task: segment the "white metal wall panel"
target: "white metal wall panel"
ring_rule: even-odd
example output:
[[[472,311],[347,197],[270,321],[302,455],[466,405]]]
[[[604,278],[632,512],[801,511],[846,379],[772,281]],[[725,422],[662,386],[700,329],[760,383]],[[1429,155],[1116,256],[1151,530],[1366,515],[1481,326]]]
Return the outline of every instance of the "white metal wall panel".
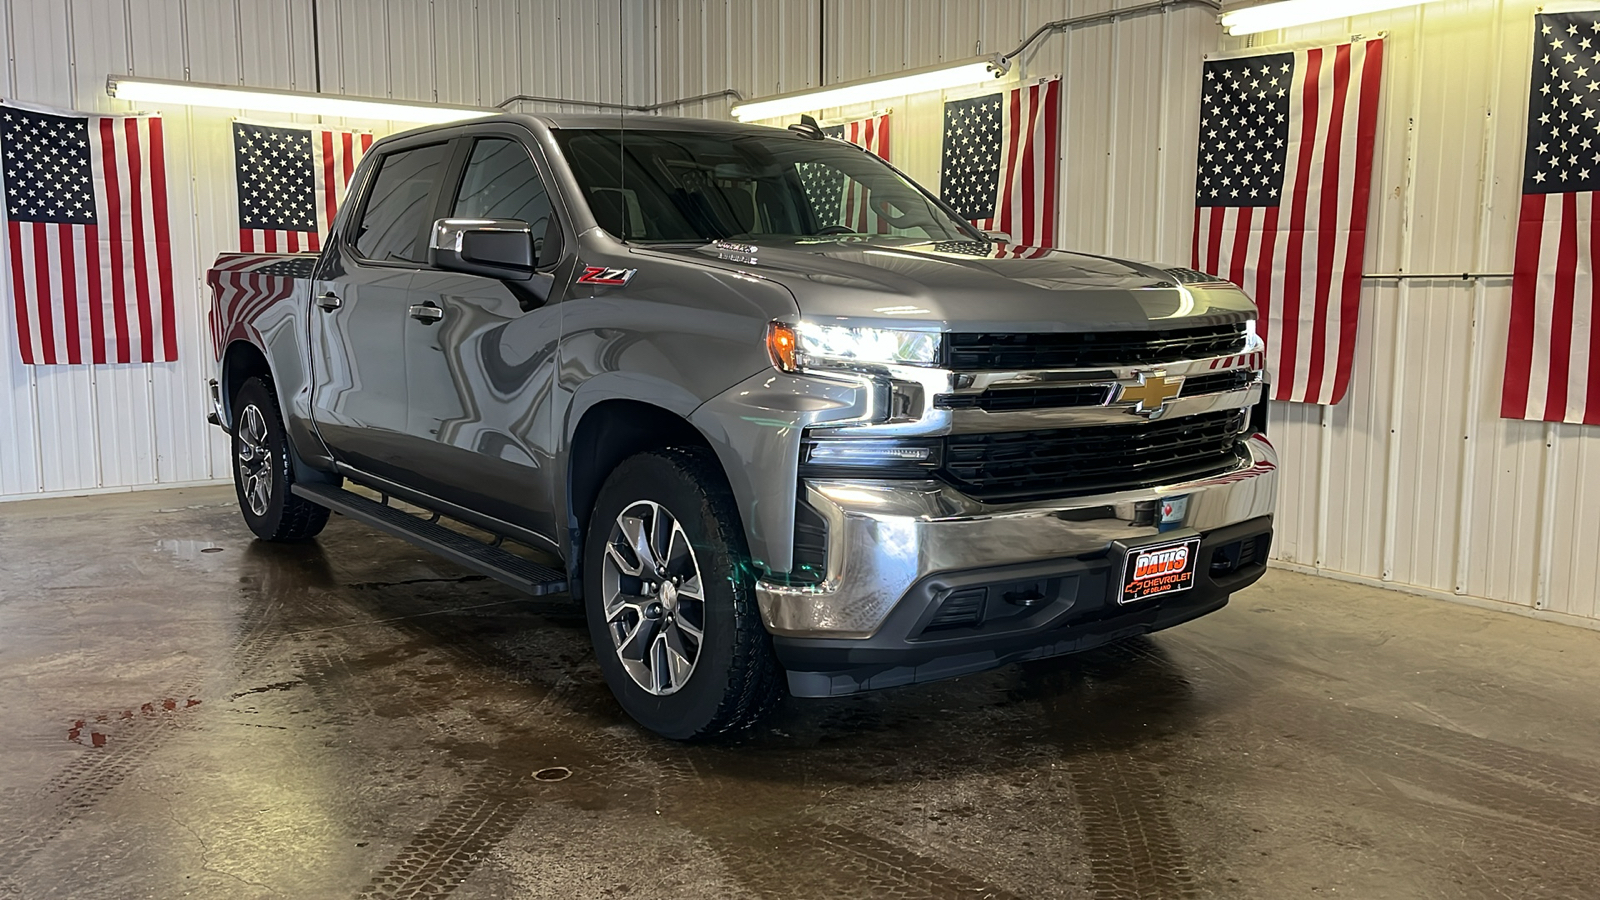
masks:
[[[229,470],[223,435],[205,424],[205,381],[213,372],[202,274],[217,253],[237,247],[230,119],[250,112],[163,107],[175,286],[180,328],[179,362],[166,365],[23,366],[9,324],[0,333],[0,498],[186,483],[227,477]],[[617,63],[619,45],[629,57],[629,103],[655,95],[654,7],[643,0],[597,5],[568,0],[318,0],[323,91],[489,105],[521,92],[615,100],[623,94]],[[301,90],[315,88],[312,0],[65,0],[0,0],[0,35],[10,59],[2,74],[5,98],[89,111],[126,112],[131,107],[105,96],[105,76],[114,73]],[[404,126],[398,122],[339,121],[384,134]]]
[[[1149,258],[1187,261],[1188,218],[1162,214],[1188,198],[1187,170],[1192,169],[1199,85],[1198,55],[1216,44],[1214,17],[1193,9],[1135,16],[1046,38],[1021,57],[1020,66],[1028,77],[1063,74],[1062,244],[1097,251],[1116,250]],[[819,39],[827,84],[1010,51],[1042,22],[1132,5],[1136,2],[927,2],[915,0],[766,0],[731,4],[726,0],[662,0],[658,6],[659,98],[669,99],[734,87],[750,98],[815,87]],[[886,109],[897,113],[892,130],[892,160],[928,186],[938,188],[940,157],[938,126],[943,110],[938,95],[920,95],[819,112],[825,120],[843,120]],[[719,99],[664,112],[690,116],[725,117],[730,104]]]
[[[1600,595],[1591,571],[1600,531],[1590,511],[1600,500],[1600,433],[1597,429],[1500,419],[1498,409],[1510,300],[1509,277],[1366,282],[1352,395],[1324,421],[1320,413],[1276,403],[1275,440],[1284,452],[1286,477],[1277,553],[1287,561],[1446,594],[1480,597],[1585,618],[1600,617]],[[1509,272],[1512,265],[1535,3],[1516,0],[1447,0],[1427,5],[1255,36],[1254,46],[1299,42],[1337,43],[1352,33],[1388,32],[1384,109],[1369,230],[1368,272]],[[1246,39],[1224,39],[1224,47],[1243,48]]]

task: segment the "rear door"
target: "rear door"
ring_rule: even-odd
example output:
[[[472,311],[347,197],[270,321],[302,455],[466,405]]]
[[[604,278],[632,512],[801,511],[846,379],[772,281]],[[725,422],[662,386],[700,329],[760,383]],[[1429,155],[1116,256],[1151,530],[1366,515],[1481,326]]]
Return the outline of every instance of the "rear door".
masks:
[[[406,321],[410,441],[416,465],[410,484],[437,497],[553,538],[554,534],[552,457],[554,448],[552,404],[561,304],[571,280],[572,237],[565,230],[544,162],[514,126],[483,126],[470,130],[450,179],[449,201],[439,209],[443,217],[516,219],[529,223],[538,245],[540,270],[561,270],[549,296],[542,304],[495,278],[429,269],[418,274],[412,284],[413,303],[439,307],[439,318]]]
[[[337,460],[379,476],[403,481],[407,466],[404,446],[408,425],[405,335],[413,279],[426,261],[426,235],[450,158],[452,142],[426,136],[386,151],[366,180],[360,207],[336,242],[312,286],[313,413],[319,434]]]

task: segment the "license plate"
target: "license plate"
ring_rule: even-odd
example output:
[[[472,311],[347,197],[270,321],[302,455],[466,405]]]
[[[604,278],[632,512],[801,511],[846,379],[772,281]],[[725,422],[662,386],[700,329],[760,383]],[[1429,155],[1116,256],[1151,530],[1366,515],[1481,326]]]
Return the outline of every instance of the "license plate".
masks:
[[[1191,589],[1195,583],[1199,553],[1200,537],[1195,537],[1168,543],[1128,548],[1119,597],[1119,604],[1129,604]]]

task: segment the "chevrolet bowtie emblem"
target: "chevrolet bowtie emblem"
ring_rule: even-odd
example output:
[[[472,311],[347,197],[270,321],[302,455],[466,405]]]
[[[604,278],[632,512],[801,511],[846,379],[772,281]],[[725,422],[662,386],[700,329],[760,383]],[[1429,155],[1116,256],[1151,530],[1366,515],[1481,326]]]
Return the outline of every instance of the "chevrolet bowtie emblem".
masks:
[[[1181,376],[1169,378],[1162,372],[1150,373],[1140,373],[1137,384],[1120,384],[1112,402],[1132,402],[1136,404],[1132,411],[1136,414],[1152,419],[1157,418],[1165,412],[1166,403],[1179,395],[1184,380]]]

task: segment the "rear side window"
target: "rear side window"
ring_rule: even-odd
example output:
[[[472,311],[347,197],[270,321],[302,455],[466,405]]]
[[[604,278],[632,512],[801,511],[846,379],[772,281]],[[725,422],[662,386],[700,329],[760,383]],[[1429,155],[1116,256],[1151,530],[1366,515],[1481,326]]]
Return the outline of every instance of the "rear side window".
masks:
[[[542,243],[551,222],[551,201],[546,187],[526,148],[514,140],[499,138],[485,138],[475,141],[452,212],[453,217],[521,220],[529,225],[537,246]]]
[[[431,200],[433,185],[439,181],[448,158],[448,144],[441,143],[387,154],[382,160],[364,208],[355,241],[357,251],[363,258],[378,261],[395,261],[422,262],[424,258],[423,234],[432,211]]]

